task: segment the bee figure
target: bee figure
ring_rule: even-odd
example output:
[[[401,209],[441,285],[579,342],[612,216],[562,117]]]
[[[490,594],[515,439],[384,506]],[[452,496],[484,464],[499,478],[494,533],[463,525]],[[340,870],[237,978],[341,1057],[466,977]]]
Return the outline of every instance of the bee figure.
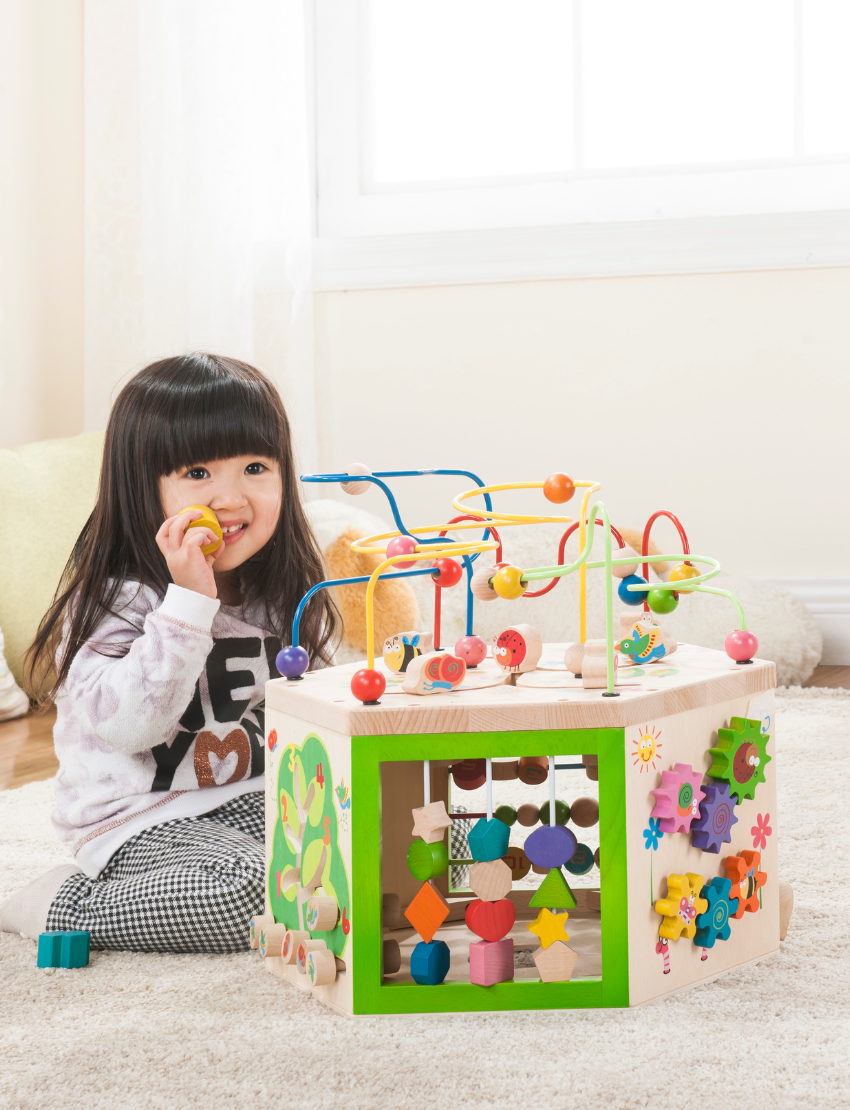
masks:
[[[384,662],[389,669],[397,673],[405,673],[410,662],[428,650],[426,640],[430,641],[431,637],[423,635],[415,631],[398,634],[384,641],[383,656]]]

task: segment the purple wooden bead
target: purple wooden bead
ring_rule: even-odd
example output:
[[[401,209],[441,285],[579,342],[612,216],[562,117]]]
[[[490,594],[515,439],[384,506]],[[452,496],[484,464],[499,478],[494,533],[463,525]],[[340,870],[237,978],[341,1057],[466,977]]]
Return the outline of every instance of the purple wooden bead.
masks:
[[[276,665],[279,673],[284,677],[291,679],[300,678],[306,671],[309,664],[309,656],[305,649],[299,646],[285,646],[278,654],[276,658]]]
[[[560,867],[572,858],[577,846],[577,839],[573,832],[567,828],[559,825],[553,826],[544,825],[534,831],[525,841],[524,852],[534,866],[549,868]]]

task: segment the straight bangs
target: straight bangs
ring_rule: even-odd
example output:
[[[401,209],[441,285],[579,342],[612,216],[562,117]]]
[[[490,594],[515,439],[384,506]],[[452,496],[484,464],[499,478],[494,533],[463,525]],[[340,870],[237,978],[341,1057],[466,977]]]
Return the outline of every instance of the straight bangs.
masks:
[[[284,462],[288,455],[288,429],[279,396],[257,372],[233,360],[227,360],[227,373],[220,373],[222,359],[210,360],[201,374],[183,371],[178,382],[168,380],[169,374],[149,384],[148,409],[135,428],[127,429],[139,439],[132,454],[145,454],[158,478],[194,464],[235,457],[254,455]],[[197,372],[199,361],[196,356],[189,365]]]

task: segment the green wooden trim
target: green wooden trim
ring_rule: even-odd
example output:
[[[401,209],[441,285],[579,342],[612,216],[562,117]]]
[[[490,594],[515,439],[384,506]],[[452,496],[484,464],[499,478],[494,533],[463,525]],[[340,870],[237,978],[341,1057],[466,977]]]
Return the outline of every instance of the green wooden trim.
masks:
[[[628,1005],[628,941],[625,821],[625,767],[624,729],[598,729],[514,731],[510,732],[352,737],[352,869],[353,1008],[355,1014],[385,1014],[466,1011],[619,1007]],[[560,756],[597,754],[599,763],[602,977],[546,985],[535,979],[522,979],[485,988],[462,982],[449,982],[432,987],[393,982],[381,983],[382,921],[380,865],[381,808],[380,763],[402,760],[451,759],[509,756],[534,752]]]

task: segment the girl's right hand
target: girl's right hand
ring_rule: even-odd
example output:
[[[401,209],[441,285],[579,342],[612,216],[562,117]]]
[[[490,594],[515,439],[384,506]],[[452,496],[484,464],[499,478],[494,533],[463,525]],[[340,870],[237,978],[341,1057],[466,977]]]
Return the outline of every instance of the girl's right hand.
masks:
[[[217,595],[217,589],[212,568],[217,557],[224,549],[223,543],[215,552],[205,556],[201,551],[202,547],[218,538],[212,531],[204,527],[196,527],[187,533],[188,525],[202,516],[199,510],[183,511],[165,520],[155,537],[157,545],[164,556],[173,582],[177,585],[215,599]]]

